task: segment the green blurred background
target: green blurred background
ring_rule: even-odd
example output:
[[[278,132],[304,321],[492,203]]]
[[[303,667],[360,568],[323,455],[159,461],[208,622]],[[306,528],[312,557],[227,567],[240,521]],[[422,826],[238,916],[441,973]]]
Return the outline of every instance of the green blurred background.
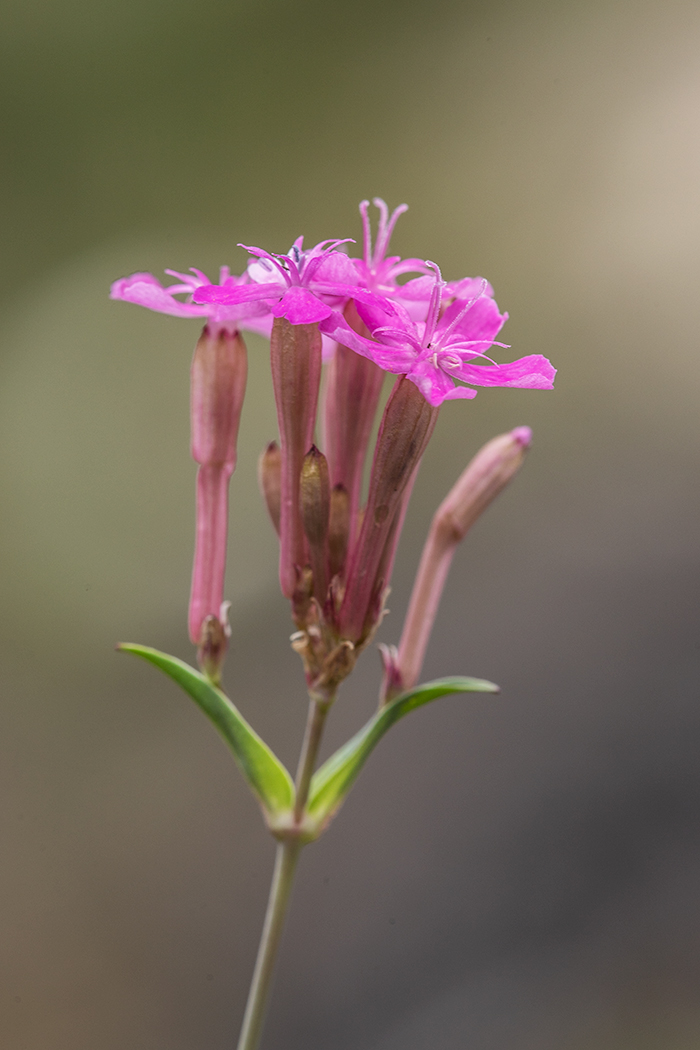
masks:
[[[535,444],[522,474],[459,550],[424,674],[472,673],[502,683],[499,699],[452,697],[407,719],[383,742],[330,833],[303,857],[264,1046],[266,1050],[692,1050],[700,1044],[700,838],[698,576],[699,566],[697,292],[700,269],[700,8],[689,0],[323,3],[318,0],[122,0],[3,0],[0,44],[2,97],[0,388],[1,658],[0,1044],[8,1050],[223,1050],[234,1045],[266,898],[273,848],[222,743],[189,702],[150,668],[113,652],[116,640],[138,640],[192,658],[184,627],[192,549],[194,468],[188,457],[188,365],[199,326],[107,300],[110,281],[131,271],[244,264],[238,240],[284,252],[293,239],[359,236],[358,200],[376,195],[412,206],[396,232],[396,252],[436,259],[447,277],[484,274],[511,315],[505,334],[515,356],[544,352],[560,370],[554,393],[484,389],[473,403],[445,405],[413,498],[382,639],[396,642],[422,540],[434,508],[480,443],[509,427],[532,424]],[[276,431],[264,342],[250,337],[251,375],[233,484],[229,581],[234,636],[227,681],[243,711],[288,762],[294,762],[306,708],[285,605],[276,590],[276,544],[256,494],[255,457]],[[331,719],[328,750],[357,728],[374,706],[380,666],[368,652]]]

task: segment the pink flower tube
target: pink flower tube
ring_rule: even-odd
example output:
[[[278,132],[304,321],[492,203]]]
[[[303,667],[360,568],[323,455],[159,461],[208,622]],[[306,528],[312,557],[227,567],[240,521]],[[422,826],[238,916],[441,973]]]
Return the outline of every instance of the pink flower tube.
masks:
[[[208,324],[197,343],[191,368],[191,449],[193,458],[200,466],[197,479],[195,551],[188,622],[190,638],[195,645],[202,645],[202,627],[207,618],[221,619],[226,553],[228,510],[228,484],[236,463],[236,444],[247,374],[246,347],[239,333]]]
[[[365,644],[376,625],[379,591],[384,591],[388,583],[387,566],[391,565],[400,527],[404,496],[415,476],[415,472],[437,421],[438,409],[427,402],[415,385],[402,376],[397,381],[385,409],[377,440],[371,474],[368,499],[359,536],[351,554],[347,574],[347,585],[339,618],[339,635],[357,645]]]
[[[397,652],[385,652],[385,699],[415,685],[418,680],[442,593],[456,549],[474,523],[513,478],[522,465],[531,441],[530,427],[521,426],[488,442],[472,460],[435,513],[423,551]]]

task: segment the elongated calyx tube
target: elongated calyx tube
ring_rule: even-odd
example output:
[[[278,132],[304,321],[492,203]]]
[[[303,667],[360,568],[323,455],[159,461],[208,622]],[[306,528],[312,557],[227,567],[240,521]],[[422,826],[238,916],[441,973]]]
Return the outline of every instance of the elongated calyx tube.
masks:
[[[357,645],[365,643],[376,623],[376,595],[382,584],[382,566],[393,559],[393,550],[398,539],[397,515],[401,511],[403,499],[434,429],[439,409],[429,404],[412,381],[401,375],[397,381],[386,405],[377,440],[371,474],[368,499],[359,536],[351,554],[347,577],[347,584],[339,619],[339,635]]]
[[[300,481],[304,458],[312,445],[321,373],[322,341],[317,324],[292,324],[284,318],[274,318],[270,341],[272,374],[280,437],[280,583],[283,594],[290,599],[294,596],[298,575],[308,563],[307,546],[300,511]]]
[[[228,519],[228,485],[236,463],[236,445],[247,375],[247,359],[246,348],[240,333],[210,323],[204,329],[195,349],[191,372],[191,453],[199,468],[197,478],[195,550],[188,624],[191,641],[200,647],[200,663],[205,662],[207,673],[215,677],[226,647],[219,628],[224,629],[221,623]],[[208,629],[202,632],[206,620]]]
[[[323,402],[323,426],[332,487],[343,486],[348,498],[348,515],[352,541],[356,537],[359,524],[358,516],[363,470],[384,376],[383,371],[372,361],[339,344],[334,355],[328,363]],[[365,336],[369,334],[366,327],[359,317],[354,302],[350,301],[344,311],[345,320],[359,334]]]
[[[455,550],[473,524],[489,505],[507,485],[521,467],[531,441],[530,427],[519,427],[488,442],[472,460],[435,513],[422,554],[397,654],[385,654],[385,661],[392,658],[393,664],[385,676],[385,700],[402,689],[411,688],[418,680],[441,596]]]

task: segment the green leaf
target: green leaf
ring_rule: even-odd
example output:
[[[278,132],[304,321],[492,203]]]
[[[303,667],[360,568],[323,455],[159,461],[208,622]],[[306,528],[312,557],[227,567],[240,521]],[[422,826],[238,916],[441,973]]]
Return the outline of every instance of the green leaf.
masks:
[[[366,760],[378,742],[391,726],[410,711],[443,696],[455,693],[479,692],[496,693],[499,687],[485,680],[461,677],[441,679],[419,686],[401,695],[379,710],[358,733],[325,762],[312,778],[308,808],[309,816],[320,826],[326,823],[335,813],[343,802]]]
[[[250,787],[270,817],[289,810],[294,804],[294,786],[287,769],[241,715],[231,701],[202,674],[181,660],[148,647],[127,643],[117,646],[120,650],[132,653],[144,659],[160,669],[184,689],[215,726],[233,752],[235,759]]]

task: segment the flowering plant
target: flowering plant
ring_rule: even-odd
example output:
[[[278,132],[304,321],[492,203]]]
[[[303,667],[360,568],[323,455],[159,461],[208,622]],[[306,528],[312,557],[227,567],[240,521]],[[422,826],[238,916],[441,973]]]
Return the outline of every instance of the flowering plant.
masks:
[[[489,284],[479,277],[445,282],[435,262],[386,255],[393,228],[405,205],[390,213],[378,198],[379,228],[373,247],[366,200],[360,206],[364,231],[363,257],[354,259],[341,248],[348,240],[328,240],[306,250],[300,237],[284,255],[248,246],[252,261],[239,277],[222,268],[217,285],[196,269],[191,276],[168,271],[179,282],[164,288],[153,275],[138,273],[113,283],[111,296],[175,316],[206,318],[191,370],[191,451],[198,465],[196,536],[188,625],[200,669],[140,644],[120,646],[160,668],[183,688],[218,728],[261,807],[264,819],[279,844],[269,903],[238,1050],[258,1047],[277,948],[299,851],[324,832],[346,797],[367,758],[390,726],[411,710],[449,693],[497,692],[494,684],[477,678],[453,677],[418,685],[421,667],[454,550],[476,519],[518,471],[530,442],[530,428],[520,426],[488,443],[470,463],[436,513],[425,545],[398,648],[380,645],[384,671],[377,712],[357,734],[317,769],[316,764],[325,721],[339,688],[382,621],[396,551],[413,484],[444,400],[474,398],[476,385],[551,389],[555,371],[545,357],[534,355],[497,365],[489,355],[508,315],[500,313]],[[229,632],[223,592],[226,555],[229,481],[235,468],[237,438],[246,385],[247,359],[242,329],[268,335],[280,438],[260,455],[260,489],[280,543],[279,581],[296,628],[290,642],[302,661],[310,702],[306,731],[295,779],[222,691],[221,679]],[[361,503],[362,479],[385,372],[397,376],[382,415],[372,459],[367,499]],[[324,453],[315,442],[317,417],[322,425]]]

